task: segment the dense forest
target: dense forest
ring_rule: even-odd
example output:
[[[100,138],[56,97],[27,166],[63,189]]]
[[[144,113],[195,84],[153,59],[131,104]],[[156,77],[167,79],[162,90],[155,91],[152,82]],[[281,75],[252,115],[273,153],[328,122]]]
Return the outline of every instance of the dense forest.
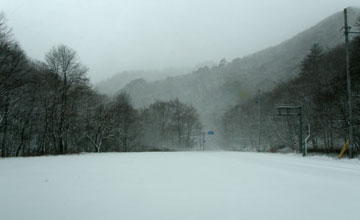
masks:
[[[0,18],[0,157],[24,156],[77,153],[82,152],[99,152],[114,151],[125,152],[134,151],[177,150],[192,150],[197,143],[201,127],[198,114],[194,108],[175,99],[164,102],[158,101],[146,108],[135,109],[132,104],[130,96],[123,92],[118,93],[111,97],[100,94],[94,90],[86,75],[88,68],[81,63],[76,51],[64,45],[55,46],[46,54],[44,62],[32,60],[26,54],[12,35],[11,30],[7,25],[3,13]]]
[[[302,106],[303,124],[302,128],[303,137],[308,136],[308,125],[311,129],[311,135],[309,141],[309,151],[318,152],[340,152],[349,134],[348,128],[347,81],[345,69],[345,46],[341,45],[329,50],[323,49],[320,44],[314,44],[308,54],[301,63],[300,74],[291,80],[279,83],[273,90],[260,94],[244,103],[238,104],[226,112],[223,118],[223,132],[225,145],[232,149],[252,149],[272,151],[289,150],[284,147],[297,149],[300,125],[299,118],[295,116],[286,116],[278,115],[277,107],[287,105]],[[360,103],[360,36],[356,36],[350,44],[350,72],[352,84],[352,97],[354,125],[354,151],[359,152],[360,135],[359,130],[360,123],[359,119]],[[259,131],[260,133],[260,146],[259,143]]]

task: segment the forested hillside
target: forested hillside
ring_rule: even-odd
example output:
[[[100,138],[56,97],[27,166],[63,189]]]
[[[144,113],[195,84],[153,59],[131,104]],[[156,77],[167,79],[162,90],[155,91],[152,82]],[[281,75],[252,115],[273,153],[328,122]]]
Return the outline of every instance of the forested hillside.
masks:
[[[166,100],[172,99],[176,97],[182,101],[193,105],[198,109],[201,118],[206,127],[213,130],[221,119],[221,115],[228,109],[238,103],[244,102],[253,97],[259,89],[263,91],[268,91],[277,86],[280,82],[284,82],[293,78],[299,74],[302,59],[308,52],[313,44],[319,43],[325,51],[334,47],[344,41],[341,29],[343,26],[343,13],[339,12],[327,18],[313,27],[278,45],[243,58],[238,58],[230,62],[224,60],[220,61],[219,65],[210,68],[205,66],[187,75],[172,77],[165,80],[150,83],[143,80],[137,80],[128,84],[123,90],[129,93],[133,99],[135,106],[143,107],[148,105],[157,99]],[[356,23],[356,18],[360,14],[360,10],[355,8],[349,8],[349,23],[352,25]]]
[[[271,150],[276,151],[285,147],[297,148],[298,142],[300,125],[298,116],[282,116],[277,114],[277,107],[283,105],[302,106],[303,124],[302,131],[305,138],[308,134],[308,126],[311,126],[311,136],[309,140],[309,151],[339,153],[349,135],[348,127],[347,82],[345,67],[345,46],[342,44],[330,50],[325,50],[320,44],[314,44],[300,65],[300,75],[291,80],[281,83],[272,90],[263,94],[259,97],[251,99],[245,103],[239,103],[234,107],[227,111],[223,118],[223,126],[225,145],[233,149]],[[357,36],[350,45],[350,73],[352,82],[354,125],[355,151],[359,152],[360,100],[360,36]],[[259,135],[259,122],[260,124],[260,146],[258,141]],[[258,113],[260,107],[260,117]]]
[[[201,126],[196,110],[191,106],[183,103],[176,99],[165,102],[158,102],[145,109],[135,109],[132,104],[130,96],[125,93],[117,93],[112,98],[97,93],[89,82],[87,75],[88,68],[81,63],[76,51],[64,45],[55,46],[46,53],[44,61],[35,61],[28,57],[19,44],[12,35],[11,30],[6,24],[4,15],[0,14],[0,157],[60,154],[87,152],[98,152],[117,151],[121,152],[159,150],[190,150],[198,145],[198,138]],[[152,137],[152,141],[148,141],[148,137]],[[148,117],[150,112],[153,117]],[[158,114],[159,118],[153,118]]]

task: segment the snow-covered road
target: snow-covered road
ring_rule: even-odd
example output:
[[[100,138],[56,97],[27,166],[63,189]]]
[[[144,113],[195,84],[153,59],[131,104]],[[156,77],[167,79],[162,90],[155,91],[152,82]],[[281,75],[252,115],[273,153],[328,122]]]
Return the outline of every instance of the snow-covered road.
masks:
[[[257,219],[272,220],[305,220],[360,219],[360,160],[339,160],[323,157],[311,157],[305,158],[293,155],[229,152],[176,152],[172,153],[111,153],[48,157],[0,159],[0,219],[9,220],[83,220],[113,220],[235,220]]]

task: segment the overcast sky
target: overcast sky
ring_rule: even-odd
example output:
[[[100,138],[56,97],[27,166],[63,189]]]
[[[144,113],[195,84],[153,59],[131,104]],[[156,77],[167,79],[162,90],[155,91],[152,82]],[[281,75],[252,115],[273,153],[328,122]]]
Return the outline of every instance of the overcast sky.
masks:
[[[76,50],[82,62],[90,68],[89,76],[92,82],[97,82],[123,70],[158,69],[173,67],[190,67],[203,62],[212,61],[217,62],[224,57],[229,61],[279,43],[310,27],[330,15],[348,6],[360,6],[360,0],[0,0],[0,8],[5,14],[16,38],[30,57],[43,60],[46,52],[56,45],[64,44]]]

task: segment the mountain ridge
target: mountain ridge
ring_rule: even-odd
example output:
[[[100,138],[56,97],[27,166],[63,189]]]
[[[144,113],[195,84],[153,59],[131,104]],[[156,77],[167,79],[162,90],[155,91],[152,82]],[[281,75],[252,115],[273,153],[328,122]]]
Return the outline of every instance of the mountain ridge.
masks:
[[[271,47],[241,58],[237,58],[229,62],[221,61],[219,65],[210,68],[206,66],[198,69],[188,74],[174,77],[168,77],[167,79],[153,82],[139,81],[125,85],[122,90],[130,94],[136,107],[140,108],[145,107],[156,100],[166,100],[178,98],[183,102],[194,105],[198,110],[205,125],[212,124],[221,117],[222,113],[238,102],[245,101],[253,96],[259,90],[266,91],[275,87],[279,81],[286,81],[296,76],[299,72],[299,67],[302,60],[307,54],[313,44],[319,43],[323,48],[328,49],[335,47],[343,42],[343,36],[340,31],[343,26],[343,15],[341,11],[326,18],[308,29],[297,34],[293,37],[275,46]],[[354,25],[358,16],[360,15],[360,9],[356,8],[349,8],[349,24]]]

